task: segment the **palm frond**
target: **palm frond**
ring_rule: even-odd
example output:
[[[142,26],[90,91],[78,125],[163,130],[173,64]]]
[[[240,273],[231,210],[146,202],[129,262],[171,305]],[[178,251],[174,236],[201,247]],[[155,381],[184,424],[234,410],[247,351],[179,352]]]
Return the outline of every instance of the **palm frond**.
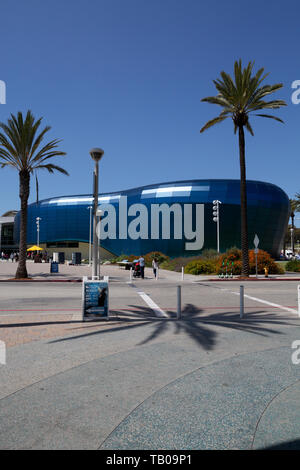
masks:
[[[251,135],[254,136],[254,133],[252,128],[248,120],[247,123],[245,125],[246,128]]]
[[[43,163],[51,158],[67,155],[58,149],[59,145],[61,141],[57,139],[50,141],[44,145],[42,144],[46,134],[51,128],[49,125],[40,131],[40,126],[43,118],[35,119],[30,109],[23,118],[23,113],[18,112],[16,116],[12,114],[6,123],[0,123],[0,162],[14,166],[19,171],[24,170],[31,173],[32,169],[37,168],[39,164]],[[52,164],[47,164],[49,169],[67,173],[62,168]]]
[[[279,122],[283,123],[285,122],[281,119],[277,117],[272,115],[260,114],[255,114],[255,116],[258,116],[268,118],[273,119]]]
[[[206,130],[216,124],[221,122],[225,120],[228,116],[221,116],[221,115],[209,121],[201,128],[200,133],[204,132]]]
[[[52,164],[46,164],[44,165],[38,165],[33,169],[46,169],[51,173],[55,172],[53,171],[55,170],[68,176],[69,174],[66,170],[56,165]]]
[[[279,83],[272,85],[261,85],[268,75],[264,72],[264,68],[260,68],[256,73],[253,73],[254,65],[253,61],[249,62],[247,66],[243,68],[241,59],[234,62],[234,71],[233,78],[223,70],[220,74],[220,78],[213,81],[218,93],[216,96],[210,96],[202,99],[201,101],[221,106],[223,110],[219,117],[211,120],[199,131],[202,132],[216,123],[221,122],[220,118],[231,115],[233,119],[235,134],[237,130],[236,126],[245,126],[249,132],[253,135],[253,130],[250,124],[247,126],[248,117],[251,113],[265,109],[277,109],[288,104],[283,100],[274,100],[266,101],[264,98],[282,88],[283,84]],[[279,118],[274,119],[283,122]]]

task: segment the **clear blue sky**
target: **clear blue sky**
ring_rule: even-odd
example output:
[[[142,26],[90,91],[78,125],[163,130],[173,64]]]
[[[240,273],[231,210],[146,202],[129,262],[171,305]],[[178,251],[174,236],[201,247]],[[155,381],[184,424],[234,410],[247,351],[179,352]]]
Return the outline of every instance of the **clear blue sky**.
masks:
[[[284,87],[276,96],[287,101],[288,106],[275,113],[286,121],[284,125],[268,119],[252,118],[255,137],[246,136],[247,178],[276,183],[292,198],[300,189],[299,164],[300,107],[291,103],[291,83],[300,78],[299,35],[300,5],[298,1],[275,1],[270,2],[234,0],[205,2],[198,0],[50,0],[17,0],[13,2],[1,2],[1,46],[0,79],[7,83],[7,103],[0,106],[0,121],[6,121],[10,113],[31,109],[36,117],[44,116],[44,123],[53,126],[49,137],[64,139],[61,146],[68,156],[56,160],[69,171],[70,177],[40,173],[40,198],[90,192],[92,185],[92,163],[88,150],[97,145],[106,151],[101,163],[100,188],[103,192],[115,191],[141,185],[180,179],[223,178],[239,178],[238,144],[230,119],[200,135],[199,130],[207,120],[218,114],[219,107],[199,102],[202,97],[216,94],[212,80],[218,77],[221,70],[232,72],[234,60],[241,57],[244,63],[254,59],[257,68],[263,66],[270,74],[267,83],[283,82]],[[1,200],[0,213],[19,208],[18,176],[15,170],[3,169],[0,173]],[[30,201],[36,199],[33,183]]]

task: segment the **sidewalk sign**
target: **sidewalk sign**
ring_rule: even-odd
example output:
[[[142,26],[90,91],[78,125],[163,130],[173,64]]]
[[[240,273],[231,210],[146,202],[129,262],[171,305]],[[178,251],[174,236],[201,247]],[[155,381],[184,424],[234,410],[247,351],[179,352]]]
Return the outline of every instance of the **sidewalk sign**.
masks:
[[[90,279],[87,277],[83,277],[82,286],[82,321],[94,320],[109,319],[109,283],[100,279],[96,277]]]

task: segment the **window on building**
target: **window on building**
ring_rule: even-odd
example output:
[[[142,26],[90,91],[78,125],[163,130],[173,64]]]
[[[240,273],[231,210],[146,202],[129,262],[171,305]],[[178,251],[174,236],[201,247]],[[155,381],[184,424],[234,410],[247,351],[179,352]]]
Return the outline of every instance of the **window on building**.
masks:
[[[46,243],[46,247],[49,248],[78,248],[79,246],[79,242],[52,242],[50,243]]]

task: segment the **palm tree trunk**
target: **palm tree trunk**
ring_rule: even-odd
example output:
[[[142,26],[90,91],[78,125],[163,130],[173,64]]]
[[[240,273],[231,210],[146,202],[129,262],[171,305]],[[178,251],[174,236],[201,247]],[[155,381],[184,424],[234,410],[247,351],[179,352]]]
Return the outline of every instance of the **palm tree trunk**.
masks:
[[[295,250],[294,241],[294,227],[295,229],[294,222],[295,214],[293,210],[291,213],[291,223],[292,221],[291,227],[292,231],[291,229],[291,249],[293,253],[293,255]]]
[[[242,273],[241,273],[243,277],[249,277],[249,264],[248,241],[248,234],[247,211],[247,202],[246,179],[245,151],[245,140],[243,126],[239,126],[239,142],[240,164],[240,189],[241,211],[241,240],[242,262]]]
[[[16,279],[27,278],[28,276],[26,267],[27,251],[27,208],[29,195],[30,181],[30,174],[28,170],[23,170],[19,172],[19,195],[21,202],[20,225],[20,233],[19,256],[19,262],[16,274]]]

